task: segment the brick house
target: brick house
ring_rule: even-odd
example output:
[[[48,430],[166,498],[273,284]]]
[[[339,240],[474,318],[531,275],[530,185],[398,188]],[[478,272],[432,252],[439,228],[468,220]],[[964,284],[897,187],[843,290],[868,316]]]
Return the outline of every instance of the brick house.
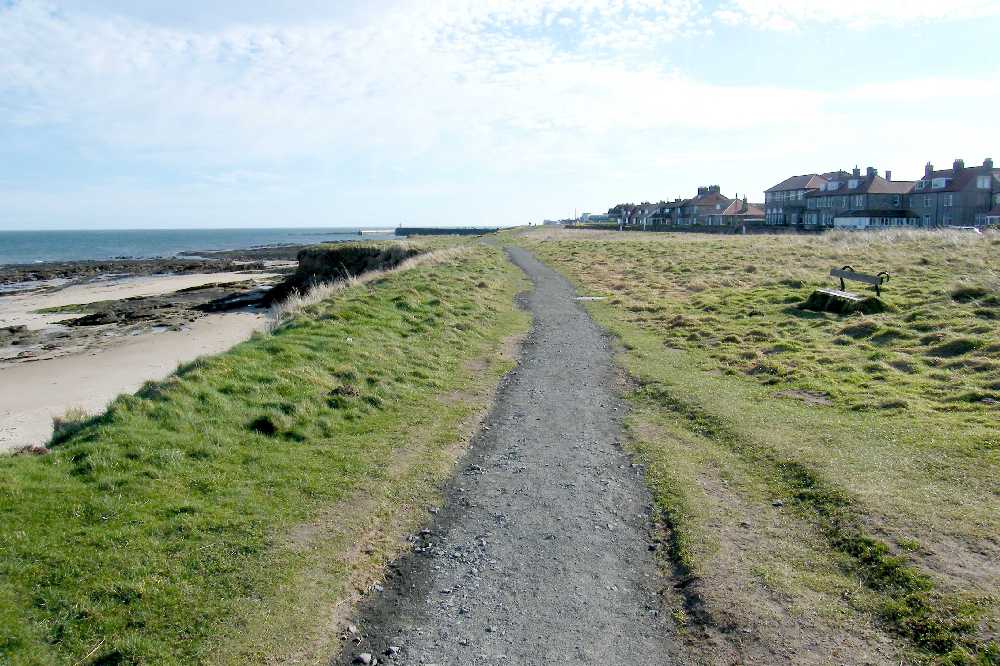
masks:
[[[831,180],[842,178],[849,178],[850,174],[844,171],[838,171],[822,174],[808,174],[791,177],[765,191],[765,201],[764,206],[766,223],[772,225],[789,225],[796,226],[805,224],[806,214],[806,195],[819,190],[823,185]]]
[[[995,197],[1000,190],[1000,169],[995,168],[992,159],[986,159],[981,167],[966,167],[962,159],[955,161],[951,169],[935,170],[932,164],[927,163],[923,178],[916,182],[910,198],[910,207],[921,219],[924,226],[931,227],[954,226],[970,226],[986,223],[982,222],[997,204]]]
[[[742,199],[736,198],[724,211],[708,214],[706,223],[711,226],[736,226],[753,223],[763,223],[765,219],[765,213],[763,204],[750,203],[746,197]]]
[[[707,224],[709,215],[718,214],[727,209],[734,200],[722,195],[720,186],[716,185],[699,187],[696,197],[681,202],[677,210],[676,224],[686,226]]]
[[[869,167],[865,175],[861,175],[860,169],[855,168],[852,173],[834,177],[821,185],[820,189],[805,195],[806,204],[805,225],[833,227],[835,218],[847,219],[850,213],[865,212],[867,217],[891,217],[893,212],[904,211],[908,208],[908,196],[914,185],[914,181],[893,181],[888,170],[885,177],[880,176],[875,168]]]

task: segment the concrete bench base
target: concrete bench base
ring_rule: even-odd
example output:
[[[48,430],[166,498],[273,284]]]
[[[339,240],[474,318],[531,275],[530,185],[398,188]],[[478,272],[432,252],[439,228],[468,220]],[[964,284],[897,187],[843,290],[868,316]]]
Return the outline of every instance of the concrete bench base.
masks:
[[[879,298],[862,296],[851,292],[822,288],[814,291],[806,302],[800,305],[800,309],[821,312],[829,312],[837,314],[848,314],[859,312],[866,314],[872,314],[885,311],[887,307]]]

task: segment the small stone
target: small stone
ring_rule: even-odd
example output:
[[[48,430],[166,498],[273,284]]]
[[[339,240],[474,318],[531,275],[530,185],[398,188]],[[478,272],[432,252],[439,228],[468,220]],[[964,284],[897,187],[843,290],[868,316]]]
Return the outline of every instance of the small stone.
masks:
[[[399,655],[401,648],[397,646],[389,645],[385,653],[387,656],[394,657]]]
[[[347,628],[348,632],[353,635],[357,634],[358,630],[355,624],[349,624]]]
[[[375,664],[376,662],[372,654],[368,653],[360,653],[354,658],[353,663],[357,664],[370,665]]]
[[[750,528],[751,526],[751,524],[750,523],[746,521],[742,521],[741,523],[740,521],[740,527],[745,528]]]
[[[486,632],[489,633],[494,633],[498,630],[495,626],[491,625],[486,627]]]
[[[776,501],[772,502],[772,506],[777,507],[782,507],[784,506],[784,502],[780,500],[774,500]]]

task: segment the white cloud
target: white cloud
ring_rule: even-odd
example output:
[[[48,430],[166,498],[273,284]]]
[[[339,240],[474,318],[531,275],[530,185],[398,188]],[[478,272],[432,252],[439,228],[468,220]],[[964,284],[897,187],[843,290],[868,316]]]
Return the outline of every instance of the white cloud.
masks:
[[[748,25],[754,27],[781,31],[797,29],[812,23],[827,24],[840,24],[855,29],[863,29],[886,24],[902,24],[914,22],[956,20],[1000,15],[1000,4],[995,0],[839,0],[835,2],[804,2],[800,0],[728,0],[713,15],[722,22],[732,25]]]
[[[343,200],[362,190],[370,200],[383,196],[444,199],[448,190],[479,202],[499,188],[535,188],[523,206],[615,183],[645,198],[682,194],[704,178],[741,192],[766,185],[779,173],[849,165],[869,158],[861,150],[886,151],[886,136],[900,145],[913,144],[898,129],[915,130],[934,157],[948,140],[958,148],[999,139],[986,120],[971,123],[972,107],[996,108],[1000,93],[990,80],[877,82],[869,71],[854,89],[803,90],[771,83],[720,84],[698,79],[674,66],[668,53],[697,52],[708,62],[725,56],[726,44],[710,38],[713,22],[791,29],[853,16],[857,26],[887,21],[909,8],[909,16],[930,20],[939,10],[921,0],[904,3],[844,0],[831,9],[787,1],[726,0],[721,8],[703,6],[698,0],[495,0],[387,1],[348,22],[328,20],[247,24],[221,19],[194,28],[81,9],[62,10],[36,0],[0,4],[0,153],[38,141],[59,135],[58,148],[94,155],[103,163],[147,161],[121,189],[141,192],[134,200],[228,200],[230,208],[280,191],[282,206],[254,206],[268,211],[305,201],[314,206],[324,191]],[[929,112],[950,100],[960,107],[940,109],[950,128],[939,141],[918,128]],[[26,212],[47,196],[46,186],[14,178],[36,195],[12,191]],[[80,192],[82,205],[92,208],[116,191],[113,183],[95,193]],[[958,15],[988,12],[992,3],[956,0]],[[170,174],[158,195],[154,183],[160,166]],[[335,190],[344,178],[351,186]]]

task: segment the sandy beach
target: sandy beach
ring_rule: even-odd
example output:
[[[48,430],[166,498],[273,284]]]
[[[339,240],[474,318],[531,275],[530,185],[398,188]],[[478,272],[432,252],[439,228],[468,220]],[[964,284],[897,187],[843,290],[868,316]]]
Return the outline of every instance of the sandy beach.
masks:
[[[201,356],[224,352],[266,325],[266,312],[260,307],[244,306],[214,313],[212,305],[235,295],[258,293],[281,278],[279,273],[257,270],[169,275],[107,276],[76,282],[64,279],[42,280],[0,297],[0,453],[46,443],[52,435],[52,419],[76,408],[95,414],[101,412],[119,394],[137,391],[145,381],[164,379],[180,365]],[[80,322],[97,317],[96,323]]]
[[[52,435],[52,419],[72,408],[80,408],[91,414],[99,413],[119,394],[137,391],[146,381],[164,379],[180,365],[201,356],[223,352],[249,337],[253,331],[264,328],[265,314],[240,312],[205,316],[181,331],[167,331],[131,337],[101,350],[75,354],[29,363],[0,366],[0,452],[46,442]]]

